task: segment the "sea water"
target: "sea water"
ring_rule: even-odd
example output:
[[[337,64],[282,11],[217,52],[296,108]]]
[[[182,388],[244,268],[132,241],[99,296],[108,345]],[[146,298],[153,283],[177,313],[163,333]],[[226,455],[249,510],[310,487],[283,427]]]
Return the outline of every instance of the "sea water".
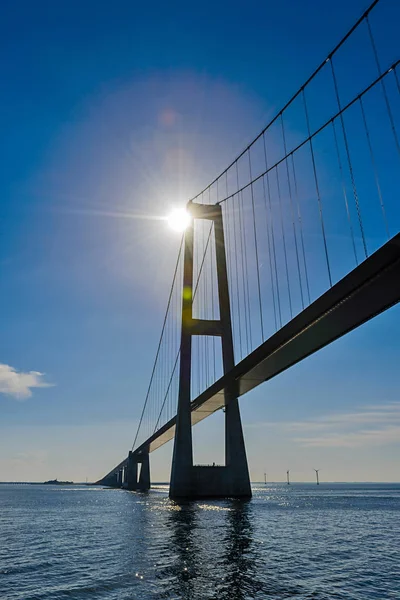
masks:
[[[0,485],[0,600],[158,599],[241,600],[253,599],[380,599],[400,599],[400,484],[273,484],[253,484],[253,498],[246,502],[231,500],[201,501],[178,504],[169,500],[167,486],[156,486],[147,494],[89,486]]]

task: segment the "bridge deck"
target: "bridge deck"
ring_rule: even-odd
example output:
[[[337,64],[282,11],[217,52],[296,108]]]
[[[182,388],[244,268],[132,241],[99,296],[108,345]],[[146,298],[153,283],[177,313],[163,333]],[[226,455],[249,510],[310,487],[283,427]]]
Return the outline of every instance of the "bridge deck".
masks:
[[[224,406],[224,388],[236,382],[239,397],[261,384],[270,379],[399,302],[400,298],[400,233],[399,233],[325,293],[244,359],[229,373],[218,380],[192,402],[192,426]],[[175,417],[162,427],[134,452],[138,453],[147,448],[152,452],[173,438],[175,433]],[[107,475],[112,474],[124,465],[124,460]]]

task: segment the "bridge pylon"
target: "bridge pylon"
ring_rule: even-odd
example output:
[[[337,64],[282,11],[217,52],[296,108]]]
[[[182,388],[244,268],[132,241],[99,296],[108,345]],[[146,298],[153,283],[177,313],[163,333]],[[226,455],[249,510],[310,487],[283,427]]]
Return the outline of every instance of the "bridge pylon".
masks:
[[[131,451],[129,451],[126,467],[126,478],[123,486],[125,489],[137,491],[148,491],[150,488],[150,472],[149,455],[148,451],[136,454]],[[138,476],[138,465],[141,465],[139,477]]]
[[[223,370],[225,375],[235,367],[228,281],[222,212],[220,205],[206,205],[189,202],[186,208],[193,218],[191,223],[185,232],[182,307],[182,318],[178,404],[169,496],[174,499],[220,498],[225,497],[246,498],[251,497],[251,487],[236,387],[236,383],[231,384],[229,388],[224,390],[225,413],[225,466],[202,466],[193,464],[193,453],[191,411],[191,385],[192,339],[194,335],[217,336],[221,338]],[[212,220],[214,224],[219,310],[220,320],[193,319],[193,277],[194,219]]]

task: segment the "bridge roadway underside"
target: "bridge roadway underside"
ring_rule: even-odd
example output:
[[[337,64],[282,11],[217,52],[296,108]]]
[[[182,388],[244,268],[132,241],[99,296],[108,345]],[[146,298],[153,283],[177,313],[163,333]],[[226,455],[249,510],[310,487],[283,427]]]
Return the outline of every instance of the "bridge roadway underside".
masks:
[[[236,381],[238,397],[275,376],[391,307],[400,301],[400,232],[272,336],[234,367],[231,372],[218,380],[192,402],[192,425],[196,424],[224,406],[224,389]],[[173,438],[175,434],[175,416],[144,443],[134,451],[134,455],[147,450],[152,452]],[[112,470],[102,481],[111,476],[126,464],[126,460]]]

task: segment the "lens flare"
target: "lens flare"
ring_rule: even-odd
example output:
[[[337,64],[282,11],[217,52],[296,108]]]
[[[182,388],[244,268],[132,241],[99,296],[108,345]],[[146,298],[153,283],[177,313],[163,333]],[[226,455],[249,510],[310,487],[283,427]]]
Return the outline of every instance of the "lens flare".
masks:
[[[177,232],[181,232],[185,231],[190,224],[191,220],[190,214],[184,209],[177,209],[170,214],[167,218],[168,223],[170,227]]]

